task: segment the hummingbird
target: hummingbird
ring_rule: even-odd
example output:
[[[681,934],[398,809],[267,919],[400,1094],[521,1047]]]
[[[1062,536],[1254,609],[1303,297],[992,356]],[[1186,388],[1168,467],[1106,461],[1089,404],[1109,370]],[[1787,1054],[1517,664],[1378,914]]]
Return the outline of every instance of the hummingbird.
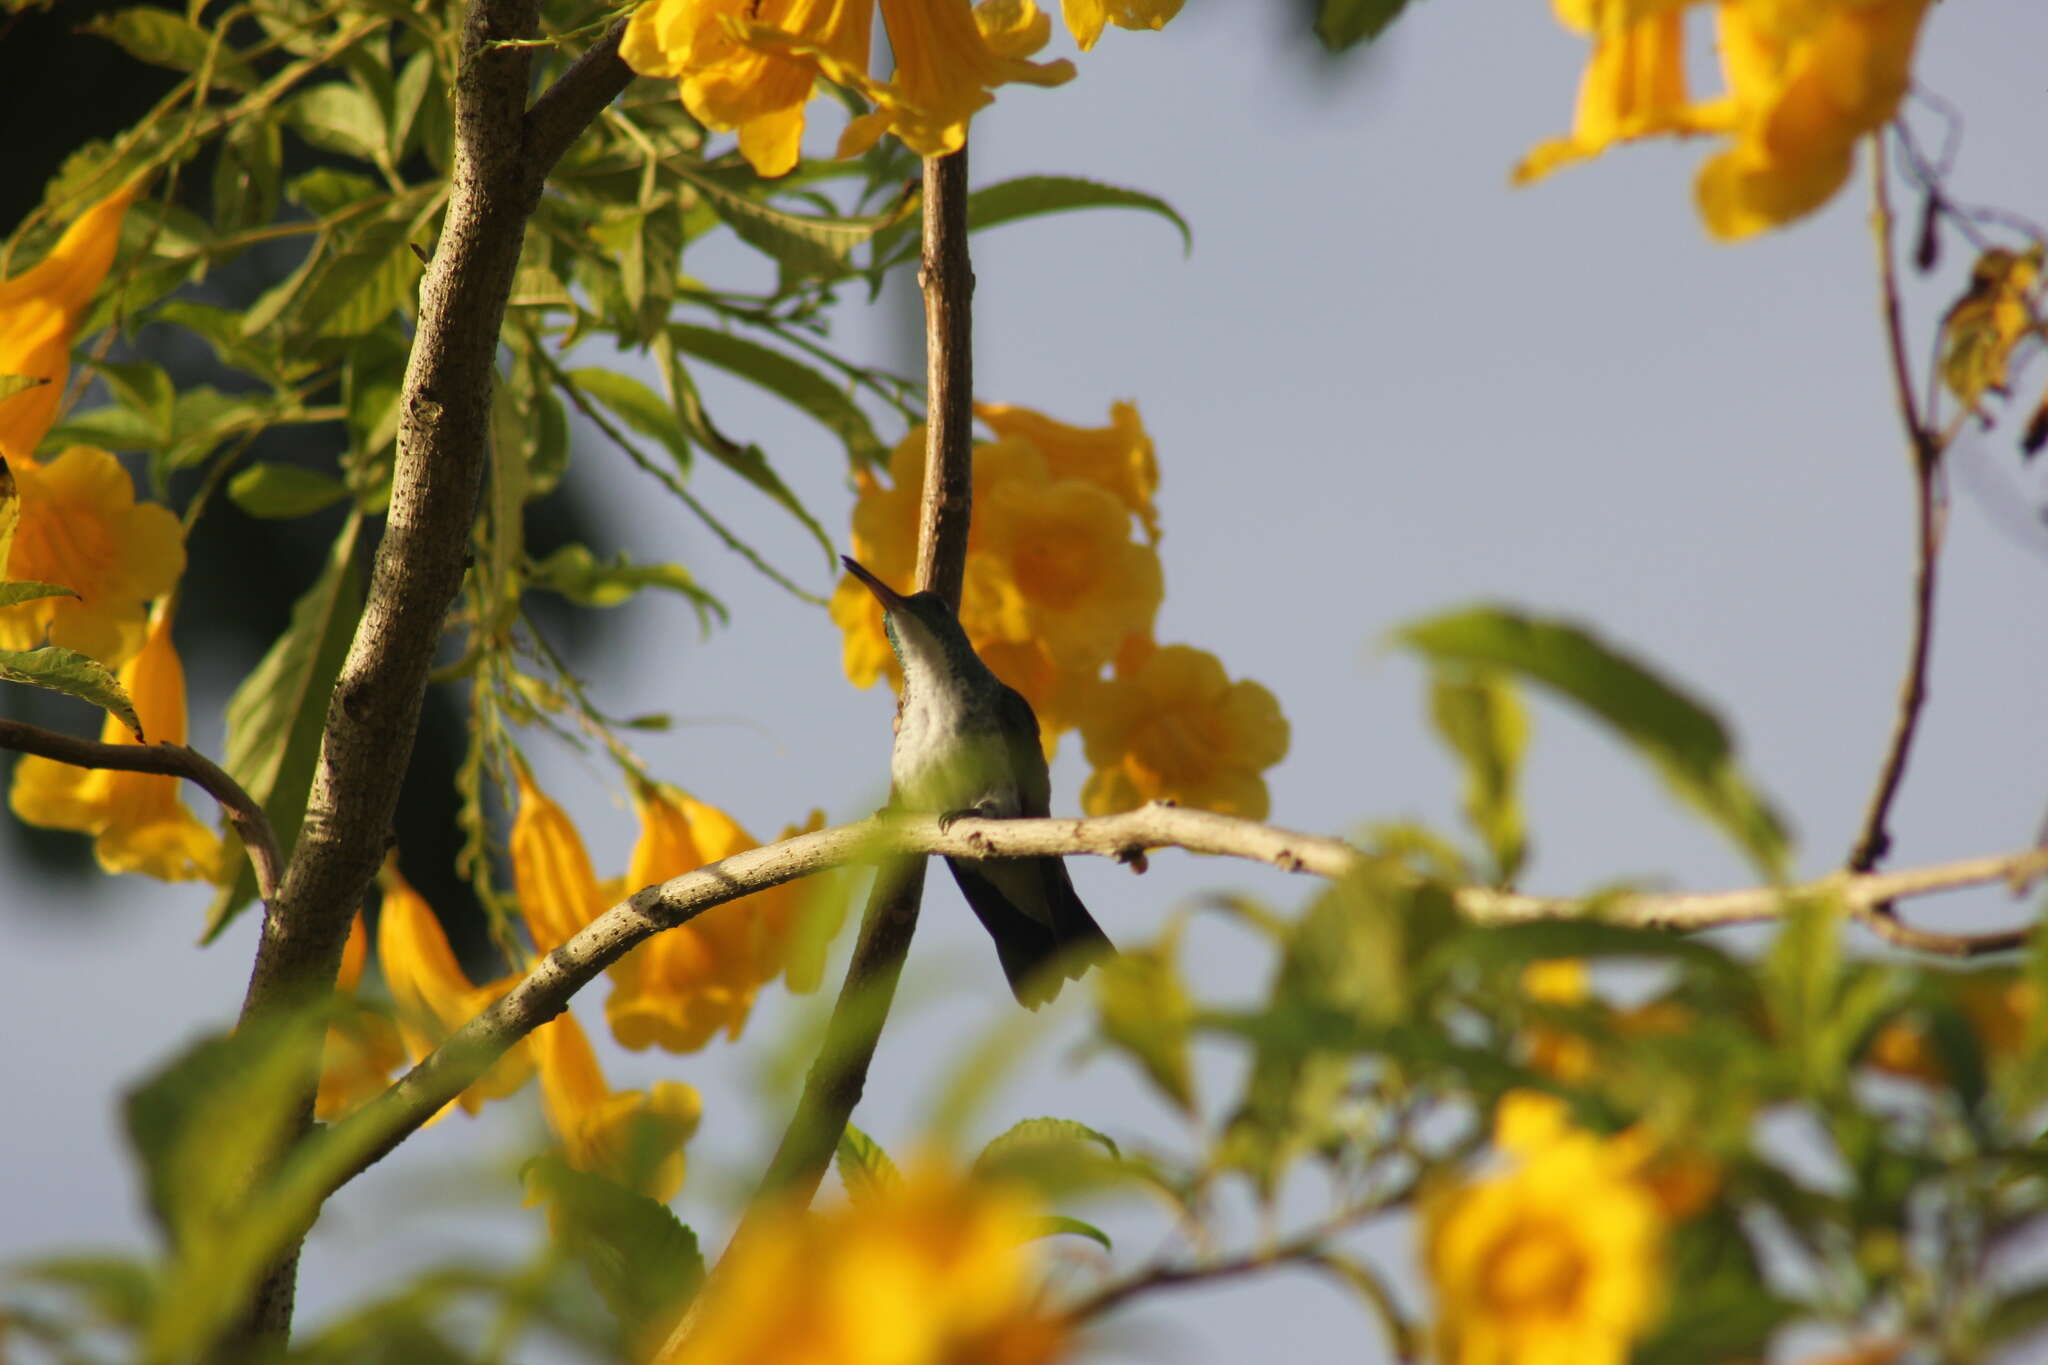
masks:
[[[885,610],[885,630],[905,675],[890,763],[895,805],[902,809],[938,815],[943,826],[960,817],[1027,818],[1049,816],[1050,781],[1036,717],[1025,697],[1000,681],[975,652],[949,603],[938,592],[898,593],[850,556],[841,556],[845,567],[873,593]],[[945,859],[966,900],[995,944],[1007,980],[1019,1003],[1033,1009],[1056,996],[1064,978],[1078,978],[1093,962],[1115,951],[1074,890],[1063,857]]]

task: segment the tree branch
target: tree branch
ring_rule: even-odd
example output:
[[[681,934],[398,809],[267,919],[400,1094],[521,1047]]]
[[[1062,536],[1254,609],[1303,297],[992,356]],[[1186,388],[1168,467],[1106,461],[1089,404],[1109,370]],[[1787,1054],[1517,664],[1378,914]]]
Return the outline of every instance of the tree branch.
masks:
[[[276,893],[282,862],[275,837],[263,809],[228,773],[204,755],[184,745],[164,743],[152,745],[108,743],[83,739],[10,720],[0,720],[0,749],[39,756],[72,766],[152,774],[190,780],[214,798],[241,840],[251,862],[260,896],[268,903]]]
[[[639,892],[608,910],[543,959],[513,989],[454,1034],[377,1099],[334,1129],[335,1148],[320,1168],[324,1193],[336,1188],[387,1152],[466,1088],[522,1036],[565,1010],[575,992],[645,939],[732,900],[830,868],[931,856],[1004,857],[1092,854],[1130,862],[1142,851],[1172,847],[1263,862],[1289,872],[1338,879],[1374,856],[1338,840],[1202,811],[1155,804],[1122,814],[1084,819],[958,820],[942,831],[936,816],[886,814],[748,850]],[[1974,886],[2019,881],[2048,872],[2048,850],[2036,849],[1897,872],[1855,874],[1843,872],[1792,887],[1763,886],[1713,893],[1637,893],[1602,900],[1599,914],[1607,922],[1679,932],[1772,919],[1791,901],[1834,898],[1867,924],[1871,908],[1900,899]],[[1584,916],[1590,902],[1465,886],[1452,891],[1458,911],[1479,924],[1506,924]],[[1964,944],[1963,954],[2013,946],[2025,931],[1973,939],[1929,934],[1926,939]]]
[[[587,126],[630,84],[637,74],[619,57],[619,48],[628,20],[621,18],[536,99],[524,117],[525,139],[528,155],[550,170]]]

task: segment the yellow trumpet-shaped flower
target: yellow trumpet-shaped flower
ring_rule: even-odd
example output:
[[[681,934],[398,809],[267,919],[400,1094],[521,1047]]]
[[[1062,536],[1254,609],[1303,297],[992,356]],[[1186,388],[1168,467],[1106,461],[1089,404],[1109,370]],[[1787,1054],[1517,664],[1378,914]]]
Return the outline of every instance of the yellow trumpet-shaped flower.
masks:
[[[537,953],[544,955],[565,942],[605,908],[608,901],[596,877],[584,843],[567,813],[537,786],[524,760],[514,755],[513,764],[519,804],[508,840],[516,899]]]
[[[405,1062],[405,1051],[393,1019],[386,1012],[356,997],[368,953],[368,935],[360,912],[352,919],[336,981],[336,1017],[327,1030],[316,1102],[316,1116],[325,1121],[338,1121],[386,1089],[393,1072]]]
[[[1042,1306],[1029,1245],[1039,1233],[1041,1213],[1030,1198],[1013,1188],[973,1182],[923,1163],[854,1204],[814,1215],[793,1204],[763,1218],[758,1230],[731,1251],[701,1303],[693,1331],[656,1357],[655,1365],[752,1365],[756,1362],[831,1362],[840,1365],[1047,1365],[1064,1355],[1068,1325]]]
[[[1153,649],[1120,666],[1115,680],[1104,685],[1081,725],[1087,756],[1096,769],[1082,789],[1082,806],[1091,814],[1107,814],[1164,798],[1187,805],[1256,820],[1266,819],[1270,803],[1262,772],[1286,756],[1290,729],[1272,693],[1255,681],[1231,681],[1215,655],[1183,644]]]
[[[1020,440],[1034,447],[1044,458],[1054,479],[1081,479],[1099,485],[1125,505],[1142,523],[1149,542],[1159,539],[1158,517],[1154,501],[1160,477],[1154,445],[1133,402],[1119,401],[1111,405],[1111,426],[1100,428],[1076,427],[1022,406],[1003,404],[976,404],[975,413],[999,438]]]
[[[983,0],[970,11],[963,0],[879,0],[897,65],[891,81],[859,83],[878,108],[848,124],[839,146],[840,156],[859,155],[890,131],[921,156],[938,156],[958,150],[965,142],[967,124],[974,114],[992,102],[994,86],[1017,82],[1053,87],[1074,78],[1073,63],[1064,60],[1041,63],[1027,60],[1048,42],[1051,20],[1029,0]]]
[[[19,522],[3,565],[7,580],[45,582],[72,589],[78,597],[45,597],[0,609],[0,648],[29,649],[48,643],[83,652],[111,667],[119,667],[142,647],[149,601],[168,593],[181,576],[186,557],[178,518],[162,504],[135,502],[133,480],[111,453],[91,447],[71,447],[45,465],[25,459],[7,463],[19,495]]]
[[[222,848],[219,837],[183,804],[179,779],[167,776],[74,767],[31,755],[17,764],[11,792],[11,806],[18,817],[31,824],[93,834],[98,863],[110,873],[140,873],[169,881],[213,879],[221,872]],[[186,696],[183,670],[172,640],[170,610],[159,608],[139,651],[119,672],[149,742],[184,743],[186,733]],[[123,722],[109,715],[102,726],[101,742],[127,745],[138,742]]]
[[[1653,1191],[1635,1175],[1636,1155],[1564,1124],[1561,1107],[1549,1097],[1508,1096],[1498,1117],[1497,1144],[1511,1160],[1508,1170],[1436,1192],[1424,1200],[1423,1257],[1436,1299],[1436,1359],[1447,1365],[1624,1365],[1631,1344],[1651,1326],[1663,1304],[1666,1218]]]
[[[1130,30],[1161,28],[1180,11],[1185,0],[1063,0],[1062,7],[1065,22],[1080,48],[1085,51],[1093,47],[1107,23]]]
[[[574,1016],[566,1012],[529,1034],[532,1056],[539,1078],[543,1110],[571,1167],[607,1178],[665,1203],[676,1196],[685,1178],[684,1144],[696,1130],[701,1116],[701,1099],[694,1088],[675,1081],[660,1081],[648,1090],[613,1091],[607,1085],[590,1042]]]
[[[379,874],[384,898],[376,937],[379,962],[393,998],[399,1031],[408,1054],[416,1063],[433,1051],[446,1037],[504,994],[517,980],[510,977],[479,987],[472,984],[462,969],[431,906],[404,879],[392,859]],[[527,1042],[521,1040],[457,1098],[466,1111],[474,1115],[487,1100],[504,1098],[518,1091],[531,1076],[532,1064]]]
[[[1532,181],[1572,162],[1597,155],[1612,144],[1655,135],[1692,130],[1695,125],[1685,83],[1683,13],[1678,6],[1667,6],[1609,30],[1593,29],[1593,51],[1581,80],[1572,130],[1568,137],[1539,144],[1514,171],[1516,183]],[[1560,19],[1584,32],[1593,28],[1588,17],[1559,6]]]
[[[674,1052],[698,1051],[721,1029],[735,1039],[743,1029],[759,987],[782,971],[802,902],[799,888],[785,884],[715,908],[638,945],[610,969],[614,985],[605,1009],[615,1039],[633,1051],[655,1046]],[[626,882],[631,889],[655,884],[759,845],[756,840],[726,813],[665,784],[644,783],[633,795],[642,828],[630,859]]]
[[[0,375],[30,376],[47,382],[0,400],[0,457],[17,462],[30,458],[55,419],[68,375],[71,346],[80,319],[112,264],[126,211],[136,194],[129,186],[89,207],[69,226],[46,257],[33,268],[0,282]]]

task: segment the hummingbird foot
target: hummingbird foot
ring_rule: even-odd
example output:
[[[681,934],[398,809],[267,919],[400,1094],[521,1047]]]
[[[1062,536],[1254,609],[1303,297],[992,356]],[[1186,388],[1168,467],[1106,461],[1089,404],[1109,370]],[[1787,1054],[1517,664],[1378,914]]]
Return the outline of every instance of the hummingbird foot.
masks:
[[[952,825],[960,819],[988,819],[999,818],[999,814],[993,801],[987,800],[972,806],[943,813],[937,817],[939,827],[942,833],[949,832]]]

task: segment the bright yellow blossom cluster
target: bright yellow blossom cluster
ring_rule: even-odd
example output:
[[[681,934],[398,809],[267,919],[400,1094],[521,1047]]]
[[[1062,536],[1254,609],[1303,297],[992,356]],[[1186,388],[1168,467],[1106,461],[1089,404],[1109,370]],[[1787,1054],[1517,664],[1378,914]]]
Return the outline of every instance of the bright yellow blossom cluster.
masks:
[[[1504,1096],[1497,1115],[1495,1143],[1509,1163],[1505,1170],[1434,1192],[1423,1200],[1424,1260],[1436,1300],[1435,1357],[1443,1365],[1623,1365],[1634,1342],[1655,1322],[1667,1295],[1664,1243],[1673,1214],[1644,1175],[1645,1145],[1628,1133],[1608,1140],[1570,1126],[1561,1100],[1529,1091]]]
[[[993,101],[992,89],[1005,83],[1060,85],[1075,75],[1070,61],[1029,61],[1048,41],[1051,21],[1029,0],[878,0],[897,68],[889,81],[870,77],[868,67],[876,0],[647,0],[633,14],[621,44],[620,55],[639,74],[675,79],[690,114],[713,129],[737,131],[741,151],[762,176],[781,176],[796,166],[811,88],[822,77],[859,93],[874,107],[846,127],[837,154],[857,155],[891,132],[924,157],[958,150],[973,114]],[[1093,45],[1107,22],[1126,28],[1159,28],[1178,11],[1184,0],[1065,0],[1065,19],[1083,49]]]
[[[959,621],[984,662],[1033,706],[1049,756],[1063,732],[1079,729],[1094,772],[1083,789],[1083,809],[1103,815],[1159,798],[1261,820],[1270,808],[1263,772],[1285,756],[1289,729],[1271,692],[1253,681],[1232,681],[1214,655],[1187,645],[1156,645],[1152,628],[1163,593],[1154,497],[1159,479],[1154,448],[1133,404],[1116,403],[1107,428],[1077,428],[1023,408],[983,404],[975,411],[997,438],[974,447],[973,503]],[[852,524],[853,555],[883,579],[907,588],[914,572],[926,435],[917,427],[892,452],[888,479],[860,470]],[[887,640],[880,603],[850,574],[837,586],[829,610],[844,634],[843,665],[849,680],[864,688],[884,676],[900,689],[902,673]]]
[[[1891,120],[1908,86],[1914,47],[1930,0],[1717,0],[1714,17],[1724,90],[1712,99],[1690,99],[1685,72],[1685,20],[1707,0],[1552,0],[1559,22],[1593,41],[1569,136],[1538,144],[1515,170],[1515,180],[1523,184],[1622,142],[1660,135],[1713,134],[1730,142],[1702,166],[1695,187],[1696,206],[1710,234],[1737,240],[1793,221],[1825,204],[1849,178],[1856,143]]]
[[[1068,1337],[1065,1321],[1043,1308],[1029,1250],[1044,1221],[1034,1201],[1013,1188],[969,1181],[935,1164],[923,1163],[848,1206],[814,1215],[793,1204],[769,1216],[729,1253],[706,1293],[691,1334],[656,1357],[655,1365],[753,1365],[757,1362],[863,1362],[892,1365],[1044,1365],[1058,1358]]]

